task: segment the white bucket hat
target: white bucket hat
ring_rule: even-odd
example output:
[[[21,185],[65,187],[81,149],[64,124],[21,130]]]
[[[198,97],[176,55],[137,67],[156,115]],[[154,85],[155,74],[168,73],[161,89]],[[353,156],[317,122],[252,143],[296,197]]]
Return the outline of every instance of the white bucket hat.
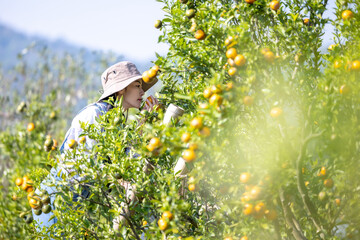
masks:
[[[106,69],[101,76],[102,86],[104,91],[98,101],[100,101],[109,96],[115,93],[124,89],[133,82],[137,80],[142,80],[142,88],[145,92],[153,86],[157,81],[156,77],[152,81],[147,83],[143,81],[142,76],[134,64],[130,62],[126,61],[122,61],[115,64]]]

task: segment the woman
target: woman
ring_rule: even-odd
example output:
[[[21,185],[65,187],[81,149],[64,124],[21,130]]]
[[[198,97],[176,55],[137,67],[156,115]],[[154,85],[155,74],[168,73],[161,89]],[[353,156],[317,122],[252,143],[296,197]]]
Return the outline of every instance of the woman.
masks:
[[[61,155],[64,155],[66,151],[70,149],[69,142],[73,140],[78,141],[83,130],[80,126],[80,122],[85,122],[89,124],[96,124],[96,118],[110,110],[114,106],[104,101],[111,97],[118,98],[123,97],[123,101],[122,106],[125,111],[131,108],[137,108],[139,109],[143,101],[143,96],[146,91],[154,85],[157,81],[155,78],[150,84],[143,81],[142,76],[133,63],[125,61],[114,64],[114,65],[105,70],[101,77],[102,85],[104,91],[98,101],[87,106],[78,113],[73,120],[70,128],[67,132],[64,140],[60,148]],[[51,211],[50,213],[37,216],[33,213],[34,219],[37,223],[37,227],[40,231],[43,227],[48,228],[58,220],[55,218],[51,219],[49,218],[53,215]],[[51,197],[51,204],[53,204],[55,197],[56,188],[47,186],[43,182],[36,193],[39,194],[42,190],[46,190]],[[151,100],[146,100],[144,107],[147,110],[152,109],[159,101],[151,96]],[[95,141],[86,137],[86,148],[91,149],[96,143]],[[52,168],[50,174],[56,181],[60,181],[57,170]],[[85,189],[82,193],[83,196],[87,196],[89,192]]]

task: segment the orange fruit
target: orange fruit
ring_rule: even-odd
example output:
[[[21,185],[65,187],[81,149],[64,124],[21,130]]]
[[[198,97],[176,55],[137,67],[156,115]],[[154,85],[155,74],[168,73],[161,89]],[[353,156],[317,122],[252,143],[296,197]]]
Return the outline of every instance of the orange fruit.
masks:
[[[341,65],[341,61],[337,60],[334,62],[334,68],[336,69],[340,68],[342,64]]]
[[[188,149],[184,151],[182,155],[182,158],[187,162],[192,162],[196,159],[196,155],[194,151],[195,150],[189,149]]]
[[[234,76],[236,74],[237,70],[235,67],[231,67],[228,71],[228,73],[230,76]]]
[[[333,180],[330,178],[325,180],[324,179],[324,184],[326,188],[332,188],[334,184]]]
[[[188,187],[188,188],[190,192],[194,192],[196,188],[196,185],[194,183],[190,183]]]
[[[186,143],[189,142],[190,138],[191,140],[191,134],[187,132],[186,132],[182,134],[181,138],[182,142]]]
[[[202,128],[198,133],[198,134],[206,137],[210,136],[211,132],[209,128],[205,126],[205,127]]]
[[[219,85],[212,85],[210,89],[211,89],[211,92],[217,94],[217,93],[221,93],[222,91],[221,86]]]
[[[256,0],[245,0],[245,2],[249,4],[253,4]]]
[[[157,73],[159,70],[159,66],[158,65],[154,65],[151,69],[155,70]]]
[[[246,61],[245,57],[243,55],[239,54],[234,58],[234,60],[235,64],[240,67],[245,65]]]
[[[242,173],[241,172],[240,178],[240,182],[243,183],[247,183],[250,179],[251,176],[250,173],[246,172]]]
[[[234,38],[231,36],[229,36],[225,41],[224,43],[226,47],[227,46],[229,45],[233,42]]]
[[[150,80],[156,77],[157,73],[157,71],[153,69],[149,69],[151,70],[148,70],[148,76],[150,79]]]
[[[248,240],[248,237],[247,236],[243,236],[240,240]]]
[[[340,206],[341,202],[341,199],[340,198],[336,198],[335,200],[335,204],[338,206]]]
[[[143,226],[146,226],[148,223],[145,219],[142,223]]]
[[[41,207],[41,201],[39,197],[37,196],[32,196],[34,197],[30,198],[29,203],[29,205],[32,207],[30,208],[37,209]]]
[[[198,40],[202,40],[206,38],[206,35],[203,30],[200,29],[196,31],[194,37]]]
[[[303,18],[303,22],[305,25],[309,25],[310,21],[310,19],[309,18],[305,18],[304,20]]]
[[[226,53],[226,57],[229,58],[233,59],[237,56],[237,52],[235,48],[231,48],[227,50]]]
[[[331,51],[335,49],[336,45],[337,44],[331,44],[330,46],[329,44],[328,50]]]
[[[162,21],[160,20],[156,20],[154,24],[154,27],[158,29],[161,28],[162,24]]]
[[[233,82],[228,82],[226,85],[226,89],[225,90],[227,91],[231,90],[234,86]]]
[[[249,106],[251,106],[253,103],[253,99],[254,101],[253,97],[249,96],[245,96],[243,99],[243,101],[244,105]]]
[[[150,140],[149,145],[151,145],[155,148],[157,148],[161,146],[161,143],[159,138],[155,137]]]
[[[51,150],[55,151],[53,150],[57,150],[56,149],[58,145],[58,144],[57,140],[53,139],[53,145],[51,149]]]
[[[272,63],[274,62],[275,58],[275,56],[273,52],[271,51],[267,51],[269,52],[264,53],[264,57],[267,62]]]
[[[172,220],[174,216],[173,215],[170,211],[165,211],[164,213],[163,211],[162,217],[163,219],[167,219],[171,221]]]
[[[82,143],[86,143],[86,136],[81,136],[79,139],[79,143],[84,144]]]
[[[234,67],[236,66],[235,62],[232,58],[228,58],[227,62],[229,66]]]
[[[271,117],[276,118],[280,117],[281,116],[283,112],[281,108],[277,107],[275,107],[271,109],[270,113]]]
[[[280,4],[279,1],[271,1],[270,4],[270,8],[275,11],[276,11],[280,8]]]
[[[30,122],[27,126],[27,131],[30,132],[34,130],[35,128],[35,124],[31,122],[31,124]]]
[[[189,144],[189,149],[192,150],[197,150],[198,148],[198,144],[194,143],[190,143],[192,144]]]
[[[267,219],[271,221],[275,220],[277,217],[277,212],[275,210],[269,209],[271,210],[266,210],[265,213],[266,220]]]
[[[352,70],[359,71],[360,69],[360,61],[358,60],[356,60],[352,62],[351,68]]]
[[[34,191],[30,192],[27,194],[27,197],[28,201],[35,196],[36,196]]]
[[[11,197],[13,201],[16,201],[17,200],[17,196],[16,195],[12,195],[12,197]]]
[[[23,178],[19,178],[21,177],[17,178],[16,177],[15,183],[17,186],[21,186],[23,183]]]
[[[76,148],[77,144],[76,140],[72,139],[70,140],[69,141],[68,146],[72,149]]]
[[[224,240],[233,240],[233,238],[231,237],[228,237],[224,238]]]
[[[354,17],[354,15],[352,11],[350,10],[344,10],[342,13],[342,19],[345,20],[349,20]]]
[[[203,126],[203,122],[202,118],[198,117],[196,117],[192,119],[190,123],[190,126],[195,129],[199,129]]]
[[[22,182],[21,188],[25,191],[27,191],[29,188],[32,189],[32,184],[33,184],[32,180],[28,179],[26,175],[23,179],[23,184]]]
[[[268,48],[262,48],[261,50],[261,54],[263,54],[263,55],[271,50]]]
[[[151,152],[155,150],[155,147],[153,145],[149,144],[145,147]]]
[[[168,224],[165,219],[161,218],[158,220],[158,225],[161,231],[162,230],[163,231],[167,229],[168,228]]]
[[[261,203],[256,204],[254,208],[254,213],[256,218],[258,219],[263,217],[265,213],[265,204],[263,202],[259,202]]]
[[[210,98],[209,100],[209,104],[211,105],[215,105],[218,106],[222,104],[223,98],[223,97],[217,94],[213,94]]]
[[[143,81],[147,83],[151,82],[150,78],[148,74],[148,71],[144,71],[142,75],[142,77]]]
[[[344,85],[341,86],[339,92],[340,90],[340,94],[346,95],[349,94],[350,90],[351,92],[351,88],[348,86],[344,84]]]
[[[327,173],[326,168],[323,166],[320,170],[318,174],[319,177],[325,177]]]
[[[206,88],[203,93],[203,95],[206,99],[207,98],[211,97],[212,93],[211,89],[210,88]]]
[[[249,193],[249,195],[250,199],[255,200],[257,200],[259,197],[261,193],[261,188],[257,186],[253,186],[255,187],[252,187]]]
[[[244,205],[243,214],[248,216],[252,214],[254,210],[253,209],[253,204],[248,203]]]

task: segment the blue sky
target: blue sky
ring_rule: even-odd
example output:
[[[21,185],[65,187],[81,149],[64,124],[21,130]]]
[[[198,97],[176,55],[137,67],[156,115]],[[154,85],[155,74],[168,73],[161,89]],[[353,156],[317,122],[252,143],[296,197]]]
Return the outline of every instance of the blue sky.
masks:
[[[124,54],[127,58],[142,61],[151,60],[155,60],[155,52],[162,54],[166,53],[167,45],[157,43],[157,39],[161,31],[153,27],[155,20],[163,18],[162,4],[154,0],[72,0],[0,0],[0,22],[22,32],[46,37],[52,39],[56,39],[60,38],[72,43],[85,47],[102,50],[111,50],[120,54]],[[326,47],[332,42],[331,37],[332,28],[328,26],[325,30],[324,43]],[[330,0],[328,9],[333,9],[335,5],[334,0]],[[331,15],[332,10],[324,14],[327,16]]]
[[[17,30],[29,34],[43,36],[52,39],[62,39],[75,44],[85,47],[102,50],[111,50],[135,60],[155,60],[155,52],[162,54],[166,53],[167,46],[164,44],[158,44],[157,41],[160,31],[154,28],[154,24],[155,20],[163,18],[162,4],[154,0],[85,0],[64,0],[60,1],[52,0],[0,0],[0,22]]]

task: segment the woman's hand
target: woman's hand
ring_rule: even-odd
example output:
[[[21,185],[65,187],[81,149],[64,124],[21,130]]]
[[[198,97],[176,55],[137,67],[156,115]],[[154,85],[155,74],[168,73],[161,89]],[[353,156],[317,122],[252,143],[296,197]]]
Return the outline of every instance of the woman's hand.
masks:
[[[158,99],[150,95],[145,101],[145,103],[143,109],[143,110],[152,111],[157,108],[158,105],[159,107],[159,103]]]

